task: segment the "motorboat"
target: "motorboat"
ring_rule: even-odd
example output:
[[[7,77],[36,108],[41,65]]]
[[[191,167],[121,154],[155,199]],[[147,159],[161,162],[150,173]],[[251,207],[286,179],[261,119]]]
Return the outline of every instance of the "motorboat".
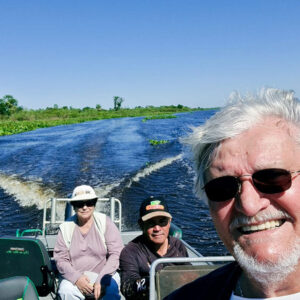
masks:
[[[22,299],[27,300],[43,299],[48,300],[57,298],[58,273],[55,267],[55,263],[53,259],[53,252],[57,236],[59,225],[69,217],[74,214],[73,208],[70,204],[70,198],[52,198],[44,202],[42,228],[34,229],[27,229],[21,232],[17,229],[16,236],[6,236],[0,238],[0,299],[9,300],[8,291],[17,292],[20,288],[20,293],[23,292]],[[182,240],[186,247],[188,252],[188,257],[184,258],[160,258],[153,262],[150,268],[150,283],[149,300],[160,300],[177,288],[221,266],[220,265],[234,260],[232,256],[205,257],[185,241],[182,237],[182,230],[172,222],[169,234]],[[122,205],[120,200],[111,196],[110,198],[99,198],[96,206],[96,210],[107,214],[119,229],[124,245],[129,242],[143,232],[133,230],[129,231],[123,230],[124,226],[122,218]],[[177,264],[163,267],[164,268],[156,273],[156,267],[160,264],[171,264]],[[26,293],[32,293],[26,297]],[[33,296],[35,290],[37,295]]]

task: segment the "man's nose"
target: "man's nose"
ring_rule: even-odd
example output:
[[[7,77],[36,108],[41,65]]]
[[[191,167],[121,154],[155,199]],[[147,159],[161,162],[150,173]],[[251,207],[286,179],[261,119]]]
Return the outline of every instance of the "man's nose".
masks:
[[[264,197],[262,197],[261,193],[257,191],[253,184],[251,180],[242,180],[241,182],[240,191],[237,195],[235,201],[235,206],[236,210],[240,212],[246,216],[254,216],[260,211],[264,209],[270,204],[270,200]]]
[[[159,224],[155,224],[153,228],[155,231],[160,231],[161,230],[161,226]]]

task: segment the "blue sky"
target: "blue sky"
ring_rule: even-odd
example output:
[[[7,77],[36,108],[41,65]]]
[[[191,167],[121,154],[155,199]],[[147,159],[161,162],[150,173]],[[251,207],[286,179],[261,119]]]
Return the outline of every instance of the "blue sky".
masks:
[[[193,107],[208,107],[223,106],[231,91],[252,92],[264,86],[292,89],[296,92],[296,96],[300,98],[300,0],[243,0],[229,1],[125,0],[90,1],[66,0],[0,0],[0,97],[10,93],[26,108],[44,108],[55,104],[81,108],[87,106],[94,107],[99,104],[106,109],[113,107],[113,96],[120,96],[124,98],[123,107],[173,105],[181,104]]]

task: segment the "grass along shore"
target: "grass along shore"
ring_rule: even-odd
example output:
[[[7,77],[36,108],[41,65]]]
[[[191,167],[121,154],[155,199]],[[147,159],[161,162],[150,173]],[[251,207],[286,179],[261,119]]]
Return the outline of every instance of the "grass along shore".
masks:
[[[165,106],[155,107],[151,106],[143,107],[137,107],[132,109],[126,108],[122,108],[118,110],[112,110],[114,109],[107,110],[91,108],[87,107],[82,109],[69,108],[65,107],[61,108],[56,107],[36,110],[24,110],[16,112],[8,116],[1,116],[0,121],[0,136],[20,133],[33,130],[40,128],[79,123],[96,120],[115,118],[144,116],[143,122],[153,119],[162,118],[174,118],[173,113],[189,112],[213,109],[211,108],[191,108],[180,105],[176,106],[172,105],[170,106]]]

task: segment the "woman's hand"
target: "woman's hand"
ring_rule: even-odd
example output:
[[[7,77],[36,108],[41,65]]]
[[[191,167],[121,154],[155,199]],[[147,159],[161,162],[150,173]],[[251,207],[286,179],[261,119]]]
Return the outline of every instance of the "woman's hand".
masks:
[[[100,283],[95,283],[94,286],[94,295],[96,300],[98,300],[100,298],[101,292],[101,287]]]
[[[81,293],[85,295],[87,294],[91,294],[93,291],[93,287],[89,280],[89,279],[86,275],[82,275],[75,283],[78,288],[81,292]]]

